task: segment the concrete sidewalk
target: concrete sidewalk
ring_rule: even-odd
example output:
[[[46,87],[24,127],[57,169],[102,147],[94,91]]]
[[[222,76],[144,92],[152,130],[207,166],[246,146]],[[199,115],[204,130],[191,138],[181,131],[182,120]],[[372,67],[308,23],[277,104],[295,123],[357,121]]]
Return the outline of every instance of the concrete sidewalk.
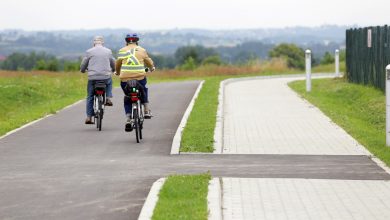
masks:
[[[341,128],[335,124],[317,108],[301,98],[287,86],[288,82],[304,78],[276,78],[231,82],[225,88],[223,110],[223,154],[262,154],[283,155],[287,157],[293,157],[297,155],[321,155],[325,157],[331,157],[335,155],[350,155],[356,157],[360,155],[366,155],[368,159],[371,154]],[[338,180],[329,176],[321,179],[271,178],[220,178],[221,210],[216,211],[210,210],[212,216],[218,215],[223,219],[348,219],[390,219],[390,181],[385,179],[371,180],[358,179],[348,180],[342,177]]]

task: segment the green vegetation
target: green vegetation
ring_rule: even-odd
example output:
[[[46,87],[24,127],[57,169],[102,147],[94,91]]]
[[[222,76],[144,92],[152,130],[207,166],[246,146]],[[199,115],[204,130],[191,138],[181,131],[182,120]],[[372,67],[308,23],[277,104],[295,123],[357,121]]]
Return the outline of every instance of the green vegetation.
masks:
[[[312,72],[315,73],[331,73],[335,72],[335,64],[333,63],[329,63],[331,64],[327,64],[315,66],[312,68]],[[340,61],[340,71],[341,73],[345,73],[346,70],[345,61]]]
[[[217,53],[214,49],[210,48],[207,48],[199,45],[197,46],[191,46],[181,47],[177,49],[175,53],[175,57],[177,61],[177,64],[180,65],[184,64],[188,59],[188,58],[192,57],[197,65],[202,63],[203,60],[208,57],[217,55]]]
[[[152,220],[167,219],[177,219],[184,220],[188,219],[195,220],[206,220],[208,216],[207,202],[208,186],[209,181],[211,178],[210,174],[202,174],[198,175],[176,175],[168,177],[159,194],[159,199],[154,210]]]
[[[287,60],[288,67],[293,68],[304,69],[305,63],[305,51],[294,44],[280,44],[272,49],[269,53],[270,58],[283,58]]]
[[[223,63],[219,55],[215,55],[213,56],[206,57],[202,62],[202,65],[222,65]]]
[[[1,96],[0,109],[0,136],[9,131],[48,114],[54,113],[58,110],[81,99],[85,96],[86,79],[85,75],[72,73],[38,73],[40,74],[32,73],[0,72],[0,92]]]
[[[202,90],[201,90],[185,127],[182,138],[180,151],[185,152],[213,152],[214,138],[213,139],[216,120],[216,115],[218,104],[218,99],[219,85],[221,81],[228,77],[210,77],[205,79]]]
[[[333,64],[335,63],[335,59],[334,55],[330,54],[332,53],[326,52],[323,57],[321,61],[320,60],[320,64],[325,65],[329,64]]]
[[[344,79],[319,79],[312,82],[312,92],[306,94],[304,81],[298,81],[290,83],[289,86],[320,109],[336,123],[346,130],[347,132],[362,144],[372,153],[390,166],[390,148],[385,146],[385,97],[382,91],[375,88],[349,83]]]
[[[32,52],[30,54],[14,53],[7,57],[7,59],[0,64],[0,68],[5,70],[32,71],[30,70],[46,71],[44,70],[56,72],[62,70],[67,72],[78,71],[80,66],[80,61],[75,61],[75,62],[63,60],[58,60],[55,56],[47,54],[43,52],[38,53]]]
[[[194,58],[190,56],[190,57],[187,58],[184,63],[180,66],[179,67],[180,70],[191,71],[196,69],[197,68],[197,64],[195,62]]]
[[[321,60],[320,61],[320,65],[329,65],[333,64],[334,66],[335,61],[335,57],[332,53],[326,52],[325,53]],[[339,55],[340,65],[342,62],[345,69],[346,50],[340,50]]]

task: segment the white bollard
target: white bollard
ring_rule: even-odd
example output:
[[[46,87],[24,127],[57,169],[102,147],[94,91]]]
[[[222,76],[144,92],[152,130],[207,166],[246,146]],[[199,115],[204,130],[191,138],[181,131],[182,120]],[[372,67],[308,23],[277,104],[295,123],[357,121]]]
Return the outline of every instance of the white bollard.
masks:
[[[306,50],[305,54],[306,62],[305,60],[306,64],[306,91],[309,92],[311,91],[311,52],[310,50]]]
[[[335,77],[340,77],[340,73],[339,60],[339,51],[337,48],[335,51]]]
[[[390,63],[386,68],[386,105],[386,144],[389,148],[390,146]]]

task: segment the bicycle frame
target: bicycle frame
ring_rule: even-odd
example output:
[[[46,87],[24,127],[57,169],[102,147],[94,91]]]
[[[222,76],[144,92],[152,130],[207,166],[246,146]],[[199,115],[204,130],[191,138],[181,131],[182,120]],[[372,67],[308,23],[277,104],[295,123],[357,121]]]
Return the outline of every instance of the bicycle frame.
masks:
[[[131,125],[130,123],[131,128],[135,130],[136,138],[137,143],[139,143],[142,138],[142,132],[144,119],[144,115],[143,111],[144,111],[142,103],[141,105],[141,100],[140,98],[141,94],[140,90],[134,87],[131,90],[128,96],[130,100],[131,104],[131,116],[130,114],[131,121]]]
[[[141,100],[136,101],[138,102],[132,103],[132,107],[131,118],[134,119],[134,113],[135,111],[133,110],[137,110],[137,111],[139,115],[140,122],[143,123],[144,119],[143,112],[143,106],[140,101]]]

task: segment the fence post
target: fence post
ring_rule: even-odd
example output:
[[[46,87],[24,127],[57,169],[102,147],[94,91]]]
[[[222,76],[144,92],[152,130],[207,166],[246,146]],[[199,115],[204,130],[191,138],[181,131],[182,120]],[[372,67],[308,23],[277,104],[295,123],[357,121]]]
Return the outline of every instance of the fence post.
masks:
[[[337,48],[335,51],[335,77],[340,77],[340,73],[339,60],[339,51]]]
[[[386,146],[390,147],[390,63],[386,68],[386,89],[385,87],[386,93]]]
[[[306,62],[305,60],[306,64],[306,91],[309,92],[311,91],[311,52],[310,50],[306,50],[305,54]]]

